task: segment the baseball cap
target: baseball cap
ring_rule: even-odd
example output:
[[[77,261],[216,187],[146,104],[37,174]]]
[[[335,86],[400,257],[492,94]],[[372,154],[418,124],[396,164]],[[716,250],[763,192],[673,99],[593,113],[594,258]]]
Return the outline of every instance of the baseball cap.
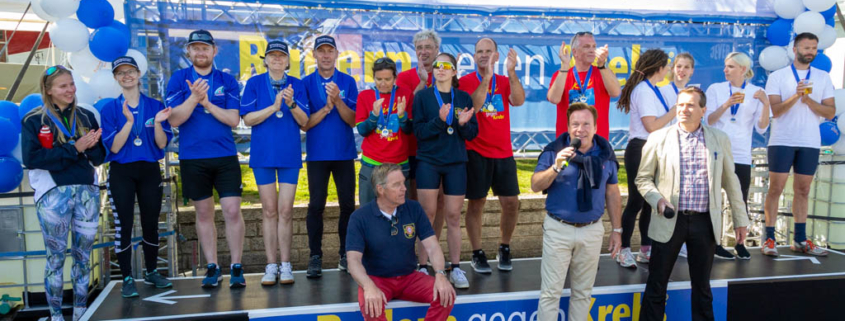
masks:
[[[288,45],[282,41],[276,40],[272,41],[270,41],[267,46],[263,57],[262,55],[260,59],[264,59],[266,55],[267,55],[271,52],[276,51],[281,52],[288,56],[290,55],[289,52]]]
[[[187,45],[194,43],[202,43],[210,45],[215,45],[213,37],[209,31],[205,30],[198,30],[191,32],[189,36]]]
[[[140,69],[134,58],[133,58],[129,56],[123,56],[116,59],[112,62],[113,67],[112,68],[112,72],[114,73],[116,69],[120,66],[125,65],[130,65],[134,67],[139,70],[141,70]]]
[[[337,47],[336,43],[334,38],[328,35],[323,35],[316,38],[314,46],[314,49],[316,49],[323,45],[329,45],[336,49]]]

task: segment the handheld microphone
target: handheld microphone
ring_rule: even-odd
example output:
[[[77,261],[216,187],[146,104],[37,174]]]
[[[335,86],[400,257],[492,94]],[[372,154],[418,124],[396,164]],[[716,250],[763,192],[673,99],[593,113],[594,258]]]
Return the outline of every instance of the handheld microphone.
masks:
[[[577,151],[581,146],[581,142],[580,138],[574,137],[573,137],[571,141],[570,147],[572,147]],[[571,156],[564,161],[564,167],[568,167],[568,163],[571,158]]]
[[[675,211],[670,207],[666,206],[664,209],[663,214],[665,218],[670,219],[674,217],[675,215]]]

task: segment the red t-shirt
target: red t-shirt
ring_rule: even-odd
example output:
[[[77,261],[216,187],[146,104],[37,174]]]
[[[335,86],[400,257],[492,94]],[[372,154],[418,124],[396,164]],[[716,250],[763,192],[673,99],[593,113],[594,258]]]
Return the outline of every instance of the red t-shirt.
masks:
[[[466,149],[474,151],[487,158],[507,158],[513,156],[511,140],[509,109],[509,103],[508,99],[511,93],[511,89],[507,77],[502,75],[495,75],[496,83],[496,87],[494,95],[501,95],[502,103],[505,110],[489,112],[481,110],[476,114],[479,130],[478,136],[474,139],[466,142]],[[458,88],[471,94],[477,89],[481,82],[479,81],[476,71],[460,78]],[[492,88],[492,80],[488,88],[488,94]]]
[[[419,76],[417,73],[417,69],[416,67],[409,70],[399,73],[397,77],[396,84],[398,87],[407,89],[411,94],[411,100],[407,103],[412,105],[413,97],[413,92],[420,82]],[[412,133],[409,137],[409,141],[408,145],[409,149],[409,156],[416,156],[417,152],[417,142]],[[432,86],[433,77],[432,73],[428,74],[427,86]]]
[[[398,164],[404,162],[408,159],[408,145],[411,135],[405,133],[398,129],[385,138],[375,130],[365,137],[362,144],[362,152],[363,156],[380,163],[388,162]],[[367,120],[372,113],[373,109],[373,105],[376,100],[376,92],[372,89],[368,89],[359,94],[356,106],[356,124]],[[410,91],[402,87],[397,87],[394,104],[391,114],[397,114],[397,105],[399,97],[405,97],[406,101],[405,117],[412,115],[412,96]],[[390,100],[390,93],[380,94],[384,100],[382,104],[382,114],[386,114]],[[405,121],[412,121],[408,119]]]
[[[595,107],[597,111],[598,118],[597,125],[597,134],[607,139],[609,135],[609,126],[608,119],[610,98],[604,85],[600,70],[594,66],[590,66],[593,70],[588,84],[587,89],[593,88],[595,99]],[[579,85],[574,78],[574,72],[568,72],[561,101],[557,105],[556,132],[556,138],[563,133],[568,131],[568,120],[566,116],[569,105],[569,91],[575,89],[580,89]],[[551,80],[549,87],[551,88],[560,72],[555,72]],[[578,73],[582,82],[586,77],[587,71]],[[571,71],[576,69],[572,68]]]

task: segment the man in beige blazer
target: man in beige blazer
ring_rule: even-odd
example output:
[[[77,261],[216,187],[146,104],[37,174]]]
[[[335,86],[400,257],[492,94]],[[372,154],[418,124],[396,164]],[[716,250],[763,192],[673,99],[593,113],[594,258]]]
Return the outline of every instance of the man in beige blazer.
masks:
[[[720,241],[722,219],[721,189],[726,190],[731,207],[737,242],[741,244],[745,240],[748,221],[739,181],[734,172],[734,163],[728,136],[722,131],[702,125],[701,120],[706,110],[706,96],[698,87],[689,87],[679,92],[677,104],[677,114],[678,124],[651,133],[643,149],[642,159],[636,185],[653,209],[648,234],[654,240],[647,283],[640,313],[640,320],[663,320],[668,280],[682,245],[687,243],[691,284],[692,320],[713,320],[712,295],[709,282],[715,247]]]

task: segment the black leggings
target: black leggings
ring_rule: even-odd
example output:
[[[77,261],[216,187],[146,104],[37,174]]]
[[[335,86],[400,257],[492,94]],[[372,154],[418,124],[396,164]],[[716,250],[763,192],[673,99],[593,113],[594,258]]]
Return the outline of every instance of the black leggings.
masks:
[[[630,247],[630,243],[634,227],[638,213],[642,212],[639,221],[639,228],[641,236],[641,245],[647,246],[651,245],[651,240],[648,236],[648,230],[652,208],[644,199],[638,190],[635,182],[642,157],[642,149],[646,141],[644,140],[635,138],[630,141],[625,149],[624,158],[627,175],[627,181],[629,194],[626,206],[622,216],[622,248]]]
[[[735,163],[735,173],[739,180],[743,196],[743,201],[747,204],[749,193],[751,178],[751,165],[743,164],[739,164]]]
[[[310,198],[306,220],[310,252],[311,256],[315,255],[322,256],[323,218],[328,191],[329,176],[332,176],[336,186],[340,210],[340,214],[338,222],[339,246],[339,253],[342,257],[346,253],[345,249],[347,226],[352,213],[355,209],[355,185],[356,175],[354,165],[354,160],[345,160],[341,161],[307,161],[307,175]]]
[[[156,269],[159,245],[158,222],[162,204],[161,172],[158,162],[149,162],[140,161],[131,163],[123,164],[111,162],[109,167],[108,192],[115,220],[115,250],[123,277],[131,276],[132,237],[134,218],[135,197],[137,196],[140,213],[140,219],[143,237],[143,245],[145,265],[148,273]]]

